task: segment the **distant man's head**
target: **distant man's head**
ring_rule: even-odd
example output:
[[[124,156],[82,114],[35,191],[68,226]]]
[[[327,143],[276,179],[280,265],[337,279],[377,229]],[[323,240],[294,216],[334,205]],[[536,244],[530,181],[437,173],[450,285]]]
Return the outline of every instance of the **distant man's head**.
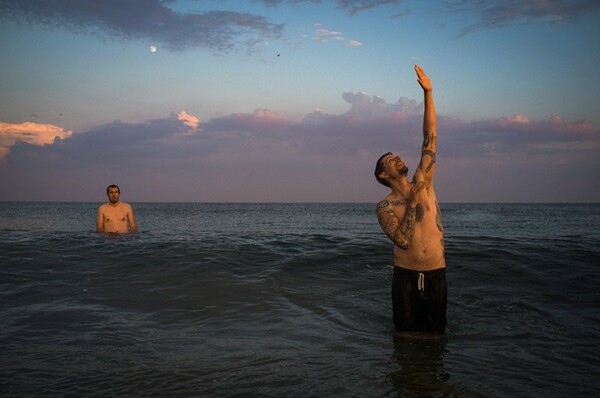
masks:
[[[106,191],[110,202],[114,204],[118,202],[120,197],[120,189],[118,186],[113,184],[108,186]]]

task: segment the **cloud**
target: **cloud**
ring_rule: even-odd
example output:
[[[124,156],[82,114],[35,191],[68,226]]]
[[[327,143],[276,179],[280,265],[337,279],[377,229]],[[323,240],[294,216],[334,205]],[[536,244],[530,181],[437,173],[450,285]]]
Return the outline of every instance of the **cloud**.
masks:
[[[336,2],[339,9],[343,10],[351,15],[389,4],[399,4],[404,0],[337,0]],[[274,7],[282,5],[290,5],[304,3],[320,3],[320,0],[255,0],[258,2],[265,4],[265,5]]]
[[[319,24],[312,25],[316,30],[314,36],[314,40],[320,42],[338,41],[345,40],[341,32],[334,31],[330,31],[322,28],[323,25]]]
[[[564,122],[558,115],[553,114],[548,119],[532,120],[521,113],[508,117],[465,123],[458,121],[442,121],[442,127],[451,138],[449,150],[455,156],[483,156],[503,154],[509,154],[513,156],[565,153],[564,150],[568,148],[586,153],[597,150],[600,139],[600,131],[594,129],[591,123],[587,121]]]
[[[107,37],[112,37],[156,43],[167,49],[178,51],[194,49],[204,49],[216,52],[228,52],[237,49],[251,47],[256,41],[281,38],[283,25],[270,22],[264,17],[246,13],[226,11],[209,11],[202,13],[180,13],[168,7],[170,0],[136,0],[120,1],[116,0],[92,1],[52,0],[45,1],[26,0],[4,1],[1,7],[0,18],[10,21],[27,22],[53,28],[63,28],[75,33],[82,33]]]
[[[284,134],[292,126],[296,125],[298,122],[288,119],[282,117],[275,112],[262,108],[254,110],[251,114],[243,113],[236,113],[222,117],[214,118],[206,122],[203,126],[204,134],[227,134],[231,133],[248,136],[252,134],[269,135],[280,132]]]
[[[35,146],[30,142],[21,139],[15,143],[6,157],[6,164],[12,164],[28,167],[34,164],[36,169],[51,168],[58,170],[70,170],[74,168],[86,169],[101,166],[125,168],[146,162],[152,163],[155,159],[165,160],[179,156],[176,152],[186,153],[185,142],[190,133],[189,121],[181,118],[181,114],[172,114],[165,118],[152,120],[142,123],[131,124],[118,121],[96,127],[84,132],[68,132],[69,135],[59,141],[55,140],[46,143],[44,147]],[[59,127],[54,129],[62,131]]]
[[[400,4],[403,0],[338,0],[337,2],[339,7],[347,11],[351,15],[385,5],[394,4]]]
[[[333,31],[325,29],[325,25],[318,23],[312,25],[314,31],[312,37],[313,40],[320,43],[337,42],[343,42],[352,47],[359,47],[365,44],[361,42],[356,40],[349,40],[345,38],[342,32],[337,31]]]
[[[344,92],[341,97],[348,105],[347,112],[331,114],[317,108],[301,119],[292,119],[265,108],[222,116],[196,122],[198,118],[184,111],[141,123],[112,122],[87,131],[71,134],[54,125],[44,139],[15,141],[0,168],[0,182],[10,193],[27,192],[29,200],[49,198],[40,196],[30,187],[43,181],[86,186],[86,192],[94,192],[107,181],[125,180],[129,190],[148,193],[142,200],[280,200],[368,200],[379,188],[372,178],[373,161],[388,150],[400,153],[413,171],[419,158],[422,141],[423,103],[404,97],[394,102],[362,92]],[[512,186],[523,196],[535,182],[549,175],[557,175],[554,185],[569,184],[573,174],[590,181],[600,166],[600,131],[586,121],[564,121],[557,114],[539,120],[520,114],[476,121],[465,121],[438,114],[438,157],[441,193],[447,192],[456,200],[464,199],[469,186],[476,183],[498,190],[500,186]],[[564,200],[571,198],[600,197],[600,192],[588,189],[588,196],[559,196]],[[511,200],[508,191],[497,191],[503,200]],[[158,193],[149,188],[156,185],[168,187]],[[49,138],[64,131],[59,141]],[[0,199],[15,199],[5,194]],[[481,190],[475,186],[473,192]]]
[[[516,114],[510,117],[504,117],[500,119],[500,123],[505,124],[529,124],[530,122],[529,118],[527,116],[520,114]]]
[[[72,131],[67,131],[60,127],[48,124],[40,124],[29,122],[18,124],[0,123],[0,162],[4,162],[6,156],[17,142],[21,142],[39,146],[48,145],[54,143],[57,139],[60,140],[71,137]]]
[[[527,24],[539,22],[550,24],[569,23],[600,10],[600,2],[593,0],[552,0],[536,1],[506,0],[461,0],[446,3],[450,9],[462,15],[474,15],[477,21],[468,25],[459,32],[459,37],[473,32],[493,28],[499,28],[512,25]]]
[[[178,114],[178,120],[183,121],[184,121],[184,124],[192,128],[192,129],[196,129],[199,127],[200,123],[199,118],[196,117],[185,112],[185,111],[186,110],[182,111]]]
[[[369,119],[385,117],[392,117],[396,120],[405,119],[408,117],[421,114],[423,109],[422,104],[417,103],[417,101],[404,97],[400,98],[396,104],[389,104],[382,98],[378,96],[370,97],[366,92],[346,92],[341,96],[347,103],[351,104],[351,109],[346,113],[358,119]]]
[[[1,124],[4,149],[16,145],[17,141],[46,147],[21,146],[6,157],[8,161],[25,161],[36,158],[57,161],[93,163],[105,161],[107,156],[119,164],[133,158],[142,162],[151,155],[185,161],[184,153],[194,157],[203,154],[217,155],[221,152],[236,154],[243,160],[245,150],[262,148],[266,159],[277,149],[288,148],[295,155],[321,155],[327,153],[350,156],[359,153],[376,153],[389,149],[390,145],[398,146],[408,156],[418,156],[421,142],[423,103],[404,97],[391,104],[379,96],[370,96],[364,92],[344,92],[341,97],[350,107],[345,113],[329,114],[318,108],[300,120],[290,119],[268,109],[259,108],[250,113],[237,113],[205,120],[201,126],[198,118],[183,111],[165,118],[151,120],[144,123],[130,124],[117,121],[80,133],[71,134],[56,126],[27,123],[20,125]],[[533,120],[522,114],[469,122],[438,115],[438,128],[443,156],[477,158],[501,154],[517,155],[543,153],[549,154],[558,149],[597,150],[600,134],[588,121],[565,122],[557,114],[545,119]],[[55,142],[53,137],[59,137],[62,142]]]

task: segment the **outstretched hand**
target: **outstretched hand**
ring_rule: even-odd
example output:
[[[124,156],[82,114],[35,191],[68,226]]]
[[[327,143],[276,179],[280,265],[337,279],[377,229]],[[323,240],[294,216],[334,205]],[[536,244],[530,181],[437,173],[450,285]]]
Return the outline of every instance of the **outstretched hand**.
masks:
[[[418,80],[418,82],[425,92],[426,91],[432,91],[432,85],[430,80],[423,70],[419,65],[415,65],[414,69],[417,74]]]

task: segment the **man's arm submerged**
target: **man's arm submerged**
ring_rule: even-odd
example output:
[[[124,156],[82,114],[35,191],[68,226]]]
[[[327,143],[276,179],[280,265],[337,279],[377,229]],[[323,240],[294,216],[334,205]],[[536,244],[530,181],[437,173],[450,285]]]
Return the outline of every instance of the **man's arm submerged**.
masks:
[[[96,223],[96,232],[99,233],[103,233],[104,231],[104,218],[103,214],[102,207],[99,207],[98,209]]]
[[[418,65],[414,65],[418,77],[418,81],[424,92],[424,108],[423,131],[423,141],[421,159],[416,171],[415,176],[416,181],[424,181],[431,185],[435,169],[437,132],[436,125],[436,116],[432,92],[432,85],[430,79]]]
[[[138,226],[137,226],[133,211],[132,207],[130,206],[129,205],[128,213],[127,215],[130,228],[130,231],[136,233],[138,232]]]

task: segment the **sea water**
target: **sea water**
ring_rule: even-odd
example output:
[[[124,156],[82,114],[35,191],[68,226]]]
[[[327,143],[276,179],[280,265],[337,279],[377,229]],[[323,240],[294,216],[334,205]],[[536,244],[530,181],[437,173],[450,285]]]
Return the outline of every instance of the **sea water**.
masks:
[[[447,335],[437,338],[396,335],[391,318],[392,244],[378,228],[374,204],[201,204],[132,203],[141,232],[120,237],[95,234],[96,203],[0,203],[0,396],[157,396],[214,397],[254,396],[275,397],[580,397],[600,395],[600,204],[441,204],[445,233],[449,294]]]

